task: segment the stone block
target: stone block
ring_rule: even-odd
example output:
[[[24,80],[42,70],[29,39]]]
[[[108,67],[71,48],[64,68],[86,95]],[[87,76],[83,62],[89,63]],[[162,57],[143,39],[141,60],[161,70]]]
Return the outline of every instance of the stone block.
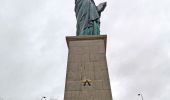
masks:
[[[102,90],[103,89],[102,84],[102,80],[96,80],[94,81],[95,87],[94,85],[95,89],[96,90]]]
[[[80,91],[81,89],[81,82],[79,81],[67,81],[66,84],[66,91]]]
[[[67,71],[77,72],[81,70],[80,65],[80,63],[70,63],[72,62],[68,63],[68,66]]]
[[[106,61],[106,55],[103,53],[96,53],[98,54],[91,53],[90,56],[90,60],[91,62],[95,62]]]
[[[81,79],[81,72],[80,71],[76,72],[68,71],[67,73],[67,77],[68,81],[80,81]]]

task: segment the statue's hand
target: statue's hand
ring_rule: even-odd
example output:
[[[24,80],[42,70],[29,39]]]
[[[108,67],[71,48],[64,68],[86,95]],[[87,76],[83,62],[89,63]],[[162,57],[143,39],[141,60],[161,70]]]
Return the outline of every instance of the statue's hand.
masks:
[[[102,2],[104,3],[100,3],[97,7],[98,12],[101,13],[103,10],[104,12],[105,7],[106,9],[107,3],[108,2]]]

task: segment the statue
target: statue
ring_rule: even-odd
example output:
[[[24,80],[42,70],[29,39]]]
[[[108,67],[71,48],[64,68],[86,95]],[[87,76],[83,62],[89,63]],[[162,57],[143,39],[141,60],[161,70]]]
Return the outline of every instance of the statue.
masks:
[[[77,36],[82,35],[100,35],[100,20],[101,12],[104,11],[104,10],[106,6],[106,2],[101,3],[97,6],[96,6],[94,1],[92,0],[75,0],[75,10],[77,22],[77,33],[76,31]]]

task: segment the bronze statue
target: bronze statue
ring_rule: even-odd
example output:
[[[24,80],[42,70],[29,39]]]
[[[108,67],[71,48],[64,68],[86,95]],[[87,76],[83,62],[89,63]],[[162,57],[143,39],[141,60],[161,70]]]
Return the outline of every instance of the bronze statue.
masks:
[[[94,1],[92,0],[75,0],[75,10],[77,22],[77,33],[76,31],[77,36],[82,35],[100,35],[100,20],[101,12],[104,11],[104,10],[106,6],[106,2],[101,3],[97,6],[96,6]]]

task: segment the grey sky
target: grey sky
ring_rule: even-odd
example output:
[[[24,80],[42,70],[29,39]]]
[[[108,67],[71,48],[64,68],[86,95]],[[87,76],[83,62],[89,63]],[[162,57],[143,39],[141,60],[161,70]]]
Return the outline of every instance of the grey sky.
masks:
[[[0,0],[0,98],[4,98],[4,100],[40,100],[41,96],[46,96],[49,98],[58,98],[58,100],[63,100],[67,59],[67,54],[68,52],[65,40],[65,36],[75,35],[76,21],[74,11],[74,0]],[[108,34],[107,57],[111,83],[113,99],[116,100],[141,100],[136,94],[142,93],[144,97],[144,100],[169,100],[170,88],[170,33],[170,0],[107,0],[108,5],[101,18],[101,34]],[[96,4],[105,0],[95,0]]]

